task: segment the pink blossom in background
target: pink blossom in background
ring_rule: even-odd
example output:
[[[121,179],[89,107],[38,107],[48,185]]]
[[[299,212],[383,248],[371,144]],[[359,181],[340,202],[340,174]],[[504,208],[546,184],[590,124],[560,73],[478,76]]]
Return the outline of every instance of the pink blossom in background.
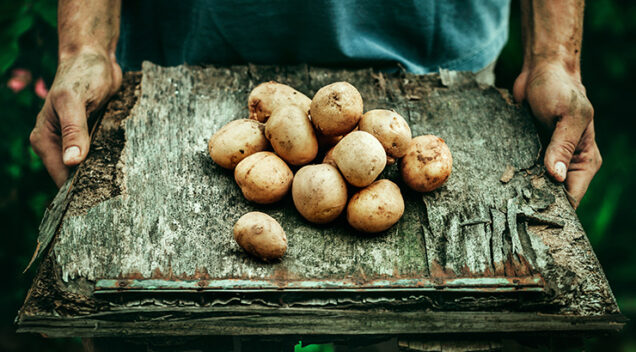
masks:
[[[32,80],[32,76],[30,71],[25,69],[18,68],[12,71],[12,76],[7,83],[7,87],[11,89],[15,93],[17,93],[24,89]]]
[[[42,78],[38,78],[35,84],[34,89],[35,92],[37,96],[43,99],[45,99],[48,93],[48,88],[47,90],[46,84]]]

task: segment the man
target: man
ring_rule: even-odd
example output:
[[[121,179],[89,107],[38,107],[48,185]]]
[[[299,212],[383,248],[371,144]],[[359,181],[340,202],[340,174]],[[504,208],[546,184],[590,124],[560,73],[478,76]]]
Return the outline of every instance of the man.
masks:
[[[310,64],[338,66],[373,66],[380,69],[392,69],[399,64],[414,73],[427,73],[441,68],[489,72],[507,38],[508,0],[473,1],[388,1],[340,0],[289,1],[229,0],[137,1],[124,3],[122,17],[120,0],[92,1],[60,0],[58,9],[59,61],[56,77],[31,135],[31,143],[58,187],[67,179],[70,167],[83,162],[89,150],[87,115],[101,106],[119,88],[122,78],[121,63],[125,70],[138,68],[144,58],[164,65],[218,63]],[[580,57],[584,0],[522,0],[524,59],[522,71],[514,84],[514,96],[517,101],[527,101],[535,117],[552,135],[543,160],[548,171],[557,182],[565,182],[572,203],[576,208],[601,164],[601,157],[595,141],[592,107],[580,78]],[[124,33],[119,41],[120,22]]]

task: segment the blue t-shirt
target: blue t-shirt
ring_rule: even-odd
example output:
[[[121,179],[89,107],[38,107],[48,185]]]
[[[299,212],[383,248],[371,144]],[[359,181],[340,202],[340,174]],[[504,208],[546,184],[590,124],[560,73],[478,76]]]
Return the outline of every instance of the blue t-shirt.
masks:
[[[398,67],[398,63],[414,74],[436,71],[440,68],[477,71],[496,59],[507,39],[509,8],[509,0],[393,0],[268,0],[143,0],[122,2],[121,34],[116,55],[124,71],[139,69],[143,60],[149,60],[162,65],[197,64],[242,64],[247,63],[280,65],[306,63],[321,66],[352,67],[372,66],[382,70],[390,70]]]

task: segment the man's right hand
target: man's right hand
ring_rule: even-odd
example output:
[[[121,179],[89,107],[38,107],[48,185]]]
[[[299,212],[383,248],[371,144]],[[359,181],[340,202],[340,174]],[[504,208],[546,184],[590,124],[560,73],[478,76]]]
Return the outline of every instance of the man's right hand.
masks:
[[[54,81],[42,109],[38,115],[35,126],[30,135],[30,141],[34,150],[41,158],[48,172],[59,188],[65,182],[69,174],[69,167],[79,164],[85,159],[89,150],[90,142],[87,119],[90,113],[102,107],[110,97],[119,89],[122,79],[122,71],[113,56],[103,51],[84,48],[69,56],[61,56]]]

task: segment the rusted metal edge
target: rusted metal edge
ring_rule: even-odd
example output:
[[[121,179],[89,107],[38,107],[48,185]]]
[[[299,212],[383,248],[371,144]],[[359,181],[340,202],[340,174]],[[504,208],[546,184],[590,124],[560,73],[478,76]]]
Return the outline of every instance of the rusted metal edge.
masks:
[[[144,279],[101,279],[96,282],[95,293],[111,293],[115,291],[154,291],[158,290],[183,291],[195,290],[200,291],[235,291],[239,292],[252,291],[280,290],[291,291],[335,291],[339,292],[358,291],[439,291],[490,292],[530,291],[544,292],[544,279],[539,275],[521,277],[504,277],[454,278],[446,279],[443,283],[429,279],[384,279],[361,283],[348,280],[306,280],[290,281],[235,279],[203,280],[182,280]]]

